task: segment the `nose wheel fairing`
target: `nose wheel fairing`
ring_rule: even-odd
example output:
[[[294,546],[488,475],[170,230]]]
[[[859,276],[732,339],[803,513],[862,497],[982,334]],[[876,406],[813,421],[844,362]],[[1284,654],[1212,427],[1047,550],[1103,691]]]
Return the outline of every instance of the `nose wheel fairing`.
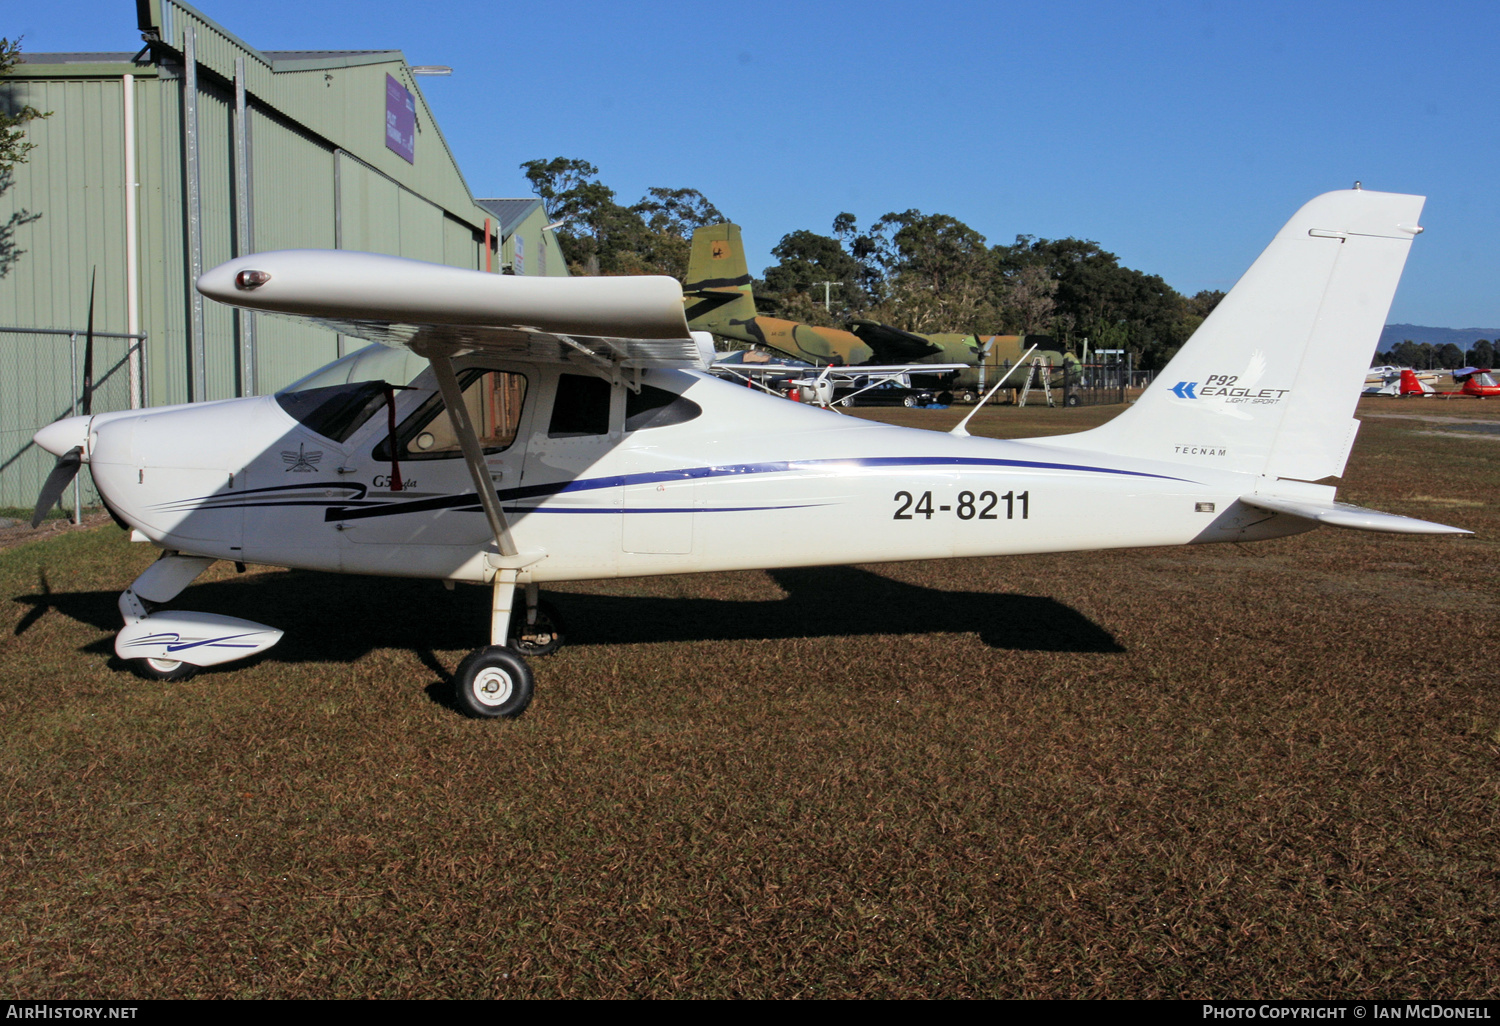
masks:
[[[152,612],[154,606],[172,600],[216,560],[168,552],[144,571],[120,597],[119,605],[125,625],[116,637],[115,652],[122,659],[132,662],[144,675],[153,679],[182,679],[181,664],[201,668],[252,656],[273,647],[283,636],[283,631],[255,622],[217,614],[182,611]]]
[[[115,653],[124,660],[150,660],[159,664],[180,662],[200,667],[205,667],[253,656],[274,646],[284,634],[280,630],[242,619],[215,614],[182,611],[158,613],[125,626],[116,637]]]

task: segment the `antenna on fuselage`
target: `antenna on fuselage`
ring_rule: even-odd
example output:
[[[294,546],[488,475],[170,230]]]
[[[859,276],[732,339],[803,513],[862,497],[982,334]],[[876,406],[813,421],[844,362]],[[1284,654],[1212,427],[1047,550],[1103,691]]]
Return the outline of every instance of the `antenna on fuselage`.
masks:
[[[1003,384],[1008,377],[1023,364],[1026,359],[1038,347],[1035,343],[995,384],[981,399],[964,419],[950,430],[950,434],[961,437],[970,437],[965,427],[969,421]]]

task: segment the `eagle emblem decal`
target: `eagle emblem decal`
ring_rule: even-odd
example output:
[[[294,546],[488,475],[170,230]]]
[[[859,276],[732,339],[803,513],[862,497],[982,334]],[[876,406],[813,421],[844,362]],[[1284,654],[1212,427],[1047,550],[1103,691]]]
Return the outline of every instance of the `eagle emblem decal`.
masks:
[[[293,472],[302,473],[317,472],[317,463],[322,459],[323,453],[319,450],[306,453],[304,445],[299,443],[298,451],[283,450],[280,454],[283,461],[288,464],[285,472]]]

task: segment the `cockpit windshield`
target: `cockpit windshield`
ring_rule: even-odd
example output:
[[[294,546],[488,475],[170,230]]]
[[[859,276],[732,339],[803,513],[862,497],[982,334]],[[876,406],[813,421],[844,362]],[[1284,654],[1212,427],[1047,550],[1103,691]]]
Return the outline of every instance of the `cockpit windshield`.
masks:
[[[383,381],[365,381],[355,383],[278,392],[274,397],[281,408],[305,427],[336,442],[344,442],[386,403],[388,385]]]
[[[427,369],[427,360],[409,351],[375,344],[363,348],[317,370],[276,393],[274,397],[282,409],[308,429],[337,442],[345,441],[386,403],[387,385],[405,386]]]
[[[385,381],[395,385],[408,385],[428,367],[426,359],[407,350],[372,344],[347,355],[295,381],[286,387],[282,392],[295,392],[336,385],[367,381]]]

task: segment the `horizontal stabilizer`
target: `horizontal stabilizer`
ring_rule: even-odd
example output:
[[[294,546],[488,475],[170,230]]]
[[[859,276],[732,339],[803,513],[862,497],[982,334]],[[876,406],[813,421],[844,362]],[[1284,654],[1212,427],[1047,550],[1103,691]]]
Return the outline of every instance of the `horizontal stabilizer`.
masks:
[[[1464,529],[1367,509],[1349,504],[1333,502],[1318,502],[1253,494],[1241,497],[1240,501],[1248,505],[1271,512],[1292,515],[1331,526],[1379,532],[1407,534],[1473,534]]]

